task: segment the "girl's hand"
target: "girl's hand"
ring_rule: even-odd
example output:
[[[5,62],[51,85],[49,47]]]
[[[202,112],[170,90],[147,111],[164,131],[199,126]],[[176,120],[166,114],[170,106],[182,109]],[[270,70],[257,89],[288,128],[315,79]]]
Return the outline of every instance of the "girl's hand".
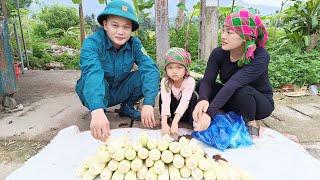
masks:
[[[170,134],[170,127],[167,122],[167,116],[162,116],[161,119],[161,130],[163,135],[166,134]]]
[[[170,135],[175,138],[179,136],[178,127],[178,122],[177,121],[173,121],[171,125],[170,131]]]
[[[171,125],[170,131],[170,135],[175,139],[178,139],[179,135],[178,129],[178,125],[181,118],[181,116],[177,113],[176,113]]]
[[[161,130],[163,135],[168,134],[170,134],[170,125],[169,127],[168,123],[161,123]]]

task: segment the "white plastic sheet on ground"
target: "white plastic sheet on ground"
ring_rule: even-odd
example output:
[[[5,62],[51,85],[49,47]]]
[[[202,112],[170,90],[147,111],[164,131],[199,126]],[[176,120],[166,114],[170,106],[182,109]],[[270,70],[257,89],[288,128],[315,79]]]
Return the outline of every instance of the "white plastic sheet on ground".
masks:
[[[254,145],[246,148],[230,149],[222,152],[203,144],[203,147],[210,156],[214,154],[220,154],[234,165],[243,168],[259,180],[282,180],[286,179],[303,180],[309,180],[320,179],[320,162],[309,154],[298,144],[286,138],[279,133],[270,129],[265,129],[261,138],[255,141]],[[55,138],[42,150],[36,155],[28,160],[23,166],[12,173],[7,178],[7,180],[20,180],[24,179],[33,180],[72,180],[81,179],[74,174],[82,163],[83,159],[96,153],[96,149],[102,143],[92,138],[89,131],[84,132],[80,132],[77,126],[71,126],[61,130]],[[111,131],[112,137],[120,137],[127,134],[132,140],[137,140],[139,133],[146,130],[138,128],[125,128],[121,129],[115,129]],[[148,134],[156,139],[161,136],[160,130],[147,130]],[[191,133],[186,129],[181,129],[181,134]]]

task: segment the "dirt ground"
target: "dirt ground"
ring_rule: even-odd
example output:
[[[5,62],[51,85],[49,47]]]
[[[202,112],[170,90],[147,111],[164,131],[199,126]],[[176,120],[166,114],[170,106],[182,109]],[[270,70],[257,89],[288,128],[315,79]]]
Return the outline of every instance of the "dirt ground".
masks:
[[[18,104],[22,104],[26,107],[32,103],[48,97],[54,97],[59,96],[70,93],[74,93],[74,88],[76,81],[80,76],[80,71],[72,70],[66,70],[62,71],[58,70],[48,71],[40,71],[32,70],[22,75],[18,82],[19,90],[16,94],[15,97]],[[2,139],[0,142],[0,168],[4,165],[12,164],[13,162],[12,170],[17,168],[21,164],[41,150],[49,142],[45,141],[34,141],[32,140],[26,141]],[[298,97],[292,98],[285,96],[278,92],[276,92],[274,97],[276,104],[285,105],[296,104],[313,103],[320,104],[320,96],[310,96]],[[0,111],[0,119],[7,116],[11,115]],[[319,160],[320,158],[319,151],[316,155]],[[310,148],[310,154],[315,149]],[[1,176],[1,170],[0,173],[0,180],[2,176]],[[320,117],[315,117],[319,119],[320,121]]]

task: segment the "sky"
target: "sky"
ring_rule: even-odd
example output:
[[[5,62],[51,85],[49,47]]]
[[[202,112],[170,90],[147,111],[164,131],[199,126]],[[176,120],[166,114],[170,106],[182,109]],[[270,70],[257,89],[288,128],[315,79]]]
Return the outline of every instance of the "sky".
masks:
[[[236,4],[246,7],[250,6],[259,9],[263,15],[266,15],[274,13],[275,11],[280,9],[282,0],[236,0]],[[88,15],[95,14],[96,16],[101,12],[102,12],[105,6],[104,4],[102,5],[98,3],[98,0],[83,0],[84,15]],[[77,6],[72,3],[72,0],[37,0],[41,2],[39,3],[41,4],[32,4],[30,10],[36,12],[43,7],[47,5],[58,4],[60,4],[77,8]],[[177,0],[168,0],[169,13],[169,17],[175,17],[177,13],[177,8],[176,6],[179,1]],[[192,10],[192,6],[200,0],[186,0],[186,5],[188,10],[190,11]],[[220,0],[220,6],[228,6],[230,7],[232,3],[232,0]],[[126,1],[132,4],[132,0],[124,0]],[[206,0],[213,2],[218,0]],[[151,13],[154,14],[153,10],[151,10]]]

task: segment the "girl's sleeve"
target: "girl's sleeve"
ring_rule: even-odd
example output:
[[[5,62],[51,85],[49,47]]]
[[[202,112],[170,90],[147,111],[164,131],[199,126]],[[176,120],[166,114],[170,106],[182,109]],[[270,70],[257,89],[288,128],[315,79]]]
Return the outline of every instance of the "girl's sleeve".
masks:
[[[187,109],[193,93],[195,88],[195,82],[194,78],[190,77],[189,78],[185,80],[184,88],[182,92],[182,96],[181,97],[180,102],[175,112],[175,114],[179,114],[182,117],[185,112]]]
[[[171,90],[167,91],[166,92],[165,85],[165,79],[164,77],[161,81],[160,91],[162,103],[160,109],[161,107],[161,116],[166,116],[170,117],[171,115],[170,111],[171,95]]]

